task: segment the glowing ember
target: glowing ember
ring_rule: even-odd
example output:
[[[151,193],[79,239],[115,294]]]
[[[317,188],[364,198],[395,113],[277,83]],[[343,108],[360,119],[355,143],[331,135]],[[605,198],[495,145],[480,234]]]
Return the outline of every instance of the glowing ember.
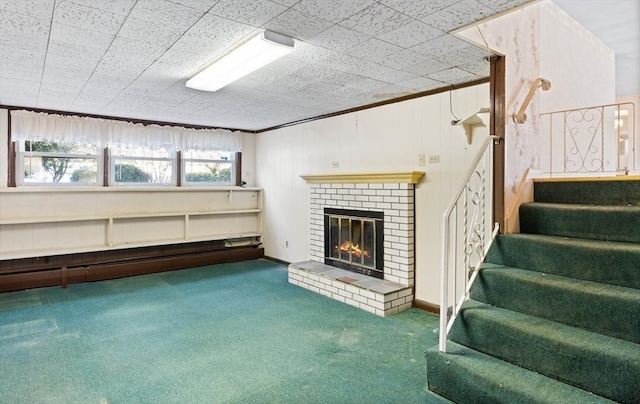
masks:
[[[354,256],[360,258],[364,255],[365,258],[370,258],[370,254],[367,250],[362,250],[358,244],[354,244],[350,241],[346,241],[338,247],[336,245],[336,249],[343,253],[350,253]]]

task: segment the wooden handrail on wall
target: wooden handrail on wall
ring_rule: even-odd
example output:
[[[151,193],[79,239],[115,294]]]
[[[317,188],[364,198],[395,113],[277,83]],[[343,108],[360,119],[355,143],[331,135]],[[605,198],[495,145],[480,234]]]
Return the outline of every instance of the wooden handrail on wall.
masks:
[[[541,78],[537,78],[533,83],[523,103],[517,113],[512,116],[514,121],[519,124],[522,124],[526,122],[527,118],[525,111],[529,104],[536,90],[540,87],[544,91],[548,91],[551,87],[551,81]]]

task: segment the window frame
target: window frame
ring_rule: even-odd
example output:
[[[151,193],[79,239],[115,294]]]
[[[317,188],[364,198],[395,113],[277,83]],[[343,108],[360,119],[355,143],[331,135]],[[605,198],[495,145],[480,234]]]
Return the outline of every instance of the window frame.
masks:
[[[108,179],[109,186],[120,187],[129,187],[133,186],[146,187],[163,187],[178,186],[177,181],[177,151],[171,151],[172,157],[151,157],[141,156],[117,155],[110,152],[114,149],[109,148],[109,166]],[[122,160],[127,161],[165,161],[170,162],[171,172],[171,177],[169,182],[124,182],[116,180],[116,167],[117,162]]]
[[[90,187],[103,186],[104,174],[103,154],[101,148],[95,145],[95,154],[62,153],[58,152],[41,152],[25,151],[26,141],[13,141],[13,148],[15,155],[15,162],[9,169],[14,171],[8,175],[15,180],[15,186],[40,187]],[[95,160],[96,170],[96,181],[89,183],[77,182],[79,183],[69,182],[27,182],[24,175],[26,164],[25,157],[46,157],[70,159]]]
[[[191,158],[185,158],[183,153],[181,156],[180,160],[181,168],[181,182],[182,186],[191,187],[196,187],[201,186],[212,187],[239,186],[237,179],[237,169],[238,165],[237,161],[240,153],[231,153],[233,157],[227,160],[221,159]],[[231,165],[230,179],[229,183],[211,182],[191,182],[187,181],[187,176],[186,165],[188,162],[207,163],[222,163]]]

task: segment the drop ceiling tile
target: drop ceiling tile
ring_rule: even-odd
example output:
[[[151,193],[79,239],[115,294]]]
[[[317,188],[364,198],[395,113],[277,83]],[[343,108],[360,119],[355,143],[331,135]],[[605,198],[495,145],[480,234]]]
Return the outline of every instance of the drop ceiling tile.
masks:
[[[77,87],[81,88],[89,77],[91,76],[92,72],[91,70],[78,70],[65,67],[47,67],[42,75],[42,83],[63,85],[67,84],[73,87]]]
[[[117,32],[125,20],[125,16],[99,10],[89,7],[83,6],[67,1],[63,1],[57,3],[54,12],[54,19],[57,23],[113,35]]]
[[[380,88],[388,86],[389,83],[373,79],[363,78],[363,79],[349,83],[346,87],[356,89],[365,92],[370,92]]]
[[[36,106],[37,108],[67,111],[73,103],[74,98],[66,98],[53,94],[40,94]]]
[[[427,0],[429,1],[421,0],[380,0],[380,3],[400,12],[411,16],[416,19],[420,19],[432,14],[449,6],[452,4],[452,0]]]
[[[278,79],[273,82],[274,92],[281,92],[298,91],[304,88],[308,83],[308,81],[291,76],[287,77],[283,77]]]
[[[247,76],[247,78],[252,80],[261,85],[265,83],[268,83],[287,76],[292,75],[298,70],[307,66],[306,63],[296,60],[287,60],[279,59],[256,71]]]
[[[290,7],[296,4],[296,3],[301,0],[272,0],[277,3],[285,6]]]
[[[89,71],[93,72],[101,59],[102,55],[95,53],[83,53],[81,46],[69,47],[67,48],[67,52],[62,51],[64,46],[52,43],[49,47],[53,50],[47,54],[45,69],[51,68],[58,69],[64,68],[76,71],[80,71],[84,72]]]
[[[122,37],[135,39],[142,38],[153,38],[156,46],[169,47],[177,41],[182,36],[183,32],[177,29],[169,27],[156,23],[137,19],[129,17],[125,21],[117,35]]]
[[[443,35],[443,32],[419,21],[413,21],[405,25],[387,33],[377,36],[380,39],[397,45],[404,48],[408,48],[437,37]]]
[[[6,53],[12,51],[15,49],[19,49],[31,52],[44,53],[47,49],[48,42],[46,37],[36,38],[18,34],[0,34],[0,52],[3,52],[4,48]]]
[[[428,59],[424,56],[420,55],[410,50],[402,49],[402,50],[387,56],[379,62],[384,65],[398,70],[402,70],[407,67],[415,65]]]
[[[49,25],[49,20],[35,18],[27,15],[15,14],[9,11],[4,10],[0,10],[0,21],[3,21],[0,25],[0,40],[7,41],[10,37],[25,36],[34,40],[41,40],[48,37]]]
[[[109,51],[100,62],[95,70],[95,74],[109,76],[115,76],[120,77],[124,80],[131,82],[153,63],[154,57],[147,55],[136,55],[138,56],[118,54]]]
[[[337,2],[332,2],[324,0],[300,0],[293,8],[306,14],[327,20],[332,22],[337,23],[359,12],[376,2],[373,0],[356,0]]]
[[[99,32],[73,26],[65,25],[54,22],[51,26],[50,36],[49,41],[70,46],[77,46],[81,45],[86,49],[94,49],[104,53],[114,39],[114,35],[109,33]],[[82,41],[78,41],[78,38],[82,38]]]
[[[39,81],[19,80],[10,79],[0,76],[0,104],[22,106],[32,106],[36,103],[40,85]]]
[[[337,85],[344,86],[350,83],[361,78],[359,75],[350,73],[333,70],[331,69],[333,73],[325,79],[323,80]]]
[[[403,26],[411,21],[411,17],[398,12],[378,3],[376,3],[341,22],[340,25],[360,32],[372,36],[377,36],[393,30]]]
[[[393,84],[399,82],[406,81],[417,77],[417,75],[412,74],[396,70],[379,64],[369,62],[361,65],[350,72],[365,77],[371,78]]]
[[[94,113],[103,109],[111,100],[111,98],[106,96],[80,94],[73,102],[73,103],[69,108],[75,111],[87,113]]]
[[[194,24],[201,17],[203,13],[192,8],[173,3],[167,0],[138,0],[128,17],[151,22],[182,31],[186,30]]]
[[[497,12],[502,12],[527,3],[531,0],[479,0],[479,2]]]
[[[171,87],[161,92],[152,98],[154,102],[162,102],[174,106],[179,104],[192,98],[202,95],[202,92],[198,91],[188,88],[181,83],[177,83]]]
[[[2,63],[0,66],[0,78],[5,83],[10,82],[18,84],[22,82],[32,83],[31,85],[39,87],[40,80],[42,75],[42,68],[23,68],[20,66],[7,63]],[[7,90],[4,88],[0,88],[0,90]]]
[[[149,66],[141,75],[141,77],[147,75],[152,77],[162,75],[168,78],[172,78],[176,81],[185,79],[193,75],[200,70],[200,67],[204,65],[198,61],[205,59],[203,55],[180,53],[185,58],[175,59],[167,55],[175,55],[179,53],[165,53],[162,57]]]
[[[470,46],[469,43],[450,34],[446,34],[418,44],[410,48],[410,50],[425,56],[433,57],[456,51]]]
[[[178,112],[182,112],[186,114],[192,115],[202,110],[206,109],[211,108],[219,103],[218,101],[209,98],[205,96],[198,95],[185,100],[172,108],[172,111]]]
[[[82,84],[78,85],[71,85],[74,83],[64,83],[42,82],[40,88],[40,94],[57,94],[63,97],[68,97],[73,96],[74,99],[79,93],[82,88]]]
[[[363,99],[367,98],[367,93],[361,90],[349,87],[344,86],[332,91],[328,92],[328,94],[338,97],[342,97],[354,99]]]
[[[366,61],[384,63],[389,55],[399,52],[402,48],[398,46],[372,37],[370,40],[359,44],[348,51],[350,55],[360,58]]]
[[[125,55],[137,58],[144,58],[151,61],[154,61],[163,55],[166,51],[166,47],[157,46],[154,41],[150,38],[143,37],[138,39],[135,39],[119,36],[113,40],[108,50],[108,54]]]
[[[97,48],[93,48],[92,45],[81,43],[74,43],[70,44],[54,42],[50,42],[48,49],[46,61],[48,67],[61,67],[72,66],[76,68],[80,67],[84,67],[88,69],[94,69],[105,54],[105,50]]]
[[[288,36],[298,39],[305,40],[314,36],[333,25],[331,22],[311,16],[305,14],[295,10],[289,9],[264,25],[266,29]]]
[[[5,10],[11,13],[15,13],[44,20],[50,20],[52,13],[54,4],[54,0],[4,0],[0,2],[0,10]],[[3,24],[8,20],[2,18]]]
[[[294,51],[290,53],[282,59],[286,60],[291,59],[299,60],[309,64],[314,64],[321,60],[330,56],[334,54],[335,52],[331,50],[317,46],[316,45],[301,41],[296,41]]]
[[[419,92],[426,91],[442,87],[443,83],[439,81],[423,77],[419,77],[414,79],[403,82],[398,83],[398,86],[407,88],[413,91],[417,91]]]
[[[218,16],[210,14],[206,14],[191,27],[178,42],[182,49],[189,52],[206,54],[213,59],[220,53],[242,41],[248,37],[255,35],[259,32],[256,28],[250,25],[234,21]]]
[[[87,82],[80,94],[85,95],[94,95],[110,97],[114,97],[121,93],[129,85],[129,80],[121,80],[120,78],[94,74]]]
[[[95,9],[125,16],[129,14],[136,2],[136,0],[110,0],[106,1],[86,0],[67,0],[73,3],[87,7],[90,7]]]
[[[338,72],[328,68],[325,68],[310,64],[305,64],[304,66],[294,72],[291,73],[293,76],[310,82],[314,82],[321,81],[329,77],[333,74]]]
[[[20,49],[13,49],[6,47],[4,47],[1,56],[3,70],[6,67],[15,70],[36,73],[41,73],[45,62],[45,53],[35,53]]]
[[[447,63],[432,59],[427,59],[422,62],[415,65],[404,68],[403,71],[417,75],[422,76],[426,76],[433,73],[451,68],[453,66]]]
[[[38,99],[38,106],[41,107],[48,108],[49,100],[58,100],[60,104],[64,105],[64,110],[71,106],[78,94],[80,89],[57,85],[47,85],[43,84],[39,90]]]
[[[337,25],[335,25],[323,31],[319,34],[309,39],[307,41],[319,46],[333,50],[340,51],[354,47],[370,39],[369,35],[362,34],[352,30]]]
[[[205,12],[211,9],[212,6],[216,4],[218,0],[170,0],[171,2],[186,6],[202,12]]]
[[[427,78],[439,81],[450,84],[455,84],[466,81],[471,81],[476,77],[473,74],[457,68],[453,68],[445,70],[439,72],[428,75]]]
[[[316,64],[327,67],[334,70],[344,72],[350,72],[356,70],[361,66],[367,63],[371,63],[362,60],[353,56],[342,53],[332,52],[320,60],[316,61]]]
[[[304,87],[304,93],[325,93],[334,91],[338,90],[342,86],[334,84],[330,82],[326,82],[320,81],[322,82],[317,82],[311,83]]]
[[[447,32],[465,26],[482,19],[494,13],[491,9],[481,4],[475,0],[463,0],[446,8],[421,19],[425,23]]]
[[[491,53],[480,48],[473,46],[469,46],[450,53],[445,53],[438,56],[434,56],[434,59],[448,63],[454,66],[465,65],[473,62],[477,62],[482,60],[486,57],[491,56]]]
[[[490,73],[490,66],[489,61],[483,60],[474,63],[470,63],[465,65],[457,66],[461,69],[473,74],[484,77],[489,77]]]
[[[243,23],[255,26],[260,26],[283,12],[287,9],[287,7],[267,0],[220,0],[208,13],[219,16]]]

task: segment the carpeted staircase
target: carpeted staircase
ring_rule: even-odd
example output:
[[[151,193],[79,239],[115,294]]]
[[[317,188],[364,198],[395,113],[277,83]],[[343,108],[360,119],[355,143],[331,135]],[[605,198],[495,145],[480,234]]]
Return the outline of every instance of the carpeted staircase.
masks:
[[[499,235],[491,248],[485,264],[449,335],[448,351],[445,355],[434,348],[427,351],[427,380],[433,401],[468,403],[596,403],[605,402],[640,403],[640,178],[625,179],[535,182],[534,201],[520,207],[520,234]]]

